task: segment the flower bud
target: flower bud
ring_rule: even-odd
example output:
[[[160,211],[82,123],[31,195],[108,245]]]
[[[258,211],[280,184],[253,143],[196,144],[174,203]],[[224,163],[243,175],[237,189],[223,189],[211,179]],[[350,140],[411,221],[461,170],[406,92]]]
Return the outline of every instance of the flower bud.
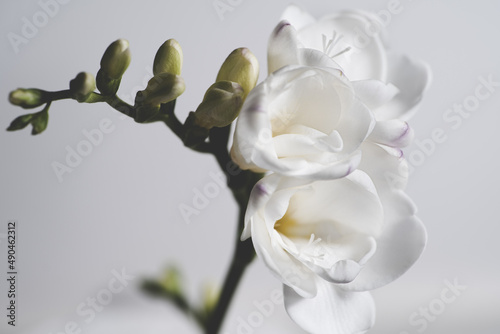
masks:
[[[256,57],[246,48],[238,48],[231,53],[225,60],[218,73],[216,81],[232,81],[238,83],[243,89],[244,93],[244,97],[246,97],[250,91],[254,88],[257,82],[259,73],[259,65]]]
[[[119,39],[114,42],[108,46],[101,60],[100,64],[101,68],[110,79],[117,79],[121,78],[128,67],[130,63],[131,59],[131,54],[129,48],[129,44],[127,40]]]
[[[43,91],[36,89],[27,89],[19,88],[9,93],[9,99],[10,103],[14,105],[19,106],[26,109],[35,108],[45,103],[47,101],[43,101]]]
[[[35,114],[31,121],[31,123],[33,127],[32,131],[32,135],[40,134],[42,132],[47,128],[49,116],[48,111],[48,106],[41,111]]]
[[[209,129],[213,127],[223,127],[229,125],[238,115],[243,103],[244,93],[243,89],[237,82],[223,81],[218,81],[209,88],[205,94],[204,99],[198,107],[195,113],[195,123],[199,126]]]
[[[117,79],[113,79],[109,78],[107,74],[101,69],[99,69],[99,70],[96,77],[96,85],[99,90],[102,94],[106,96],[110,96],[115,95],[119,88],[121,82],[121,78]]]
[[[80,102],[84,102],[95,89],[96,87],[96,83],[94,78],[92,74],[85,72],[80,72],[74,79],[70,81],[70,90],[72,94],[73,98]]]
[[[171,295],[176,296],[183,294],[182,279],[181,275],[178,269],[174,267],[169,267],[166,271],[160,283],[164,290]]]
[[[169,102],[174,100],[184,92],[185,88],[185,84],[183,78],[177,75],[169,73],[161,73],[154,76],[148,83],[147,87],[142,93],[142,103],[146,105],[158,106],[158,105]]]
[[[216,307],[220,297],[221,289],[217,286],[215,284],[211,284],[207,283],[204,287],[203,292],[203,308],[206,314],[210,315]]]
[[[183,62],[183,54],[182,49],[179,43],[174,39],[169,39],[160,47],[156,53],[153,65],[153,74],[156,75],[162,73],[170,73],[180,76]]]
[[[35,114],[26,114],[20,116],[13,120],[7,129],[7,131],[13,131],[20,130],[24,128],[28,125],[30,124],[32,119]]]

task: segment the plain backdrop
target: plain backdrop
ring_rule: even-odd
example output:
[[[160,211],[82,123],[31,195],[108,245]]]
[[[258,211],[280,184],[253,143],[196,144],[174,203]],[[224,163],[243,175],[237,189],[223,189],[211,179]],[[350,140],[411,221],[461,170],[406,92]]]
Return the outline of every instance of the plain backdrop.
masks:
[[[179,205],[191,205],[196,192],[212,182],[211,174],[219,170],[213,158],[189,150],[162,124],[140,125],[122,117],[106,105],[63,101],[52,104],[48,129],[42,135],[31,137],[29,129],[12,133],[0,130],[0,332],[5,333],[70,333],[64,327],[73,322],[82,333],[199,333],[197,327],[168,303],[147,298],[138,288],[143,278],[159,278],[167,266],[175,263],[182,271],[190,300],[197,302],[205,285],[222,283],[235,240],[236,206],[227,189],[223,189],[187,224],[180,214]],[[412,122],[417,142],[426,142],[436,129],[442,129],[446,140],[423,154],[415,153],[408,192],[419,207],[419,216],[427,226],[429,237],[427,249],[415,266],[397,281],[374,292],[377,305],[377,322],[371,333],[386,334],[498,333],[500,329],[499,241],[500,155],[500,86],[459,124],[446,122],[443,117],[453,105],[471,101],[481,77],[500,81],[500,41],[498,37],[500,1],[459,1],[401,0],[402,12],[392,16],[387,28],[391,48],[428,62],[433,71],[433,82]],[[0,129],[5,129],[16,116],[27,112],[8,103],[8,92],[18,87],[35,87],[51,90],[67,89],[69,80],[82,70],[96,74],[104,48],[119,37],[129,39],[133,59],[120,87],[120,95],[129,102],[150,77],[150,68],[157,48],[168,38],[177,38],[184,51],[183,75],[188,88],[177,104],[177,113],[182,119],[197,106],[206,88],[212,83],[223,60],[236,47],[247,46],[261,62],[261,80],[266,77],[266,50],[268,37],[289,1],[219,0],[232,8],[219,16],[212,0],[182,1],[84,1],[74,0],[59,4],[43,21],[43,1],[2,1],[0,8],[0,98]],[[246,271],[221,333],[302,333],[287,316],[281,303],[265,314],[257,308],[281,286],[258,259]],[[7,325],[7,253],[5,233],[9,219],[18,221],[18,307],[16,328]],[[98,129],[101,121],[110,122],[112,131],[104,135],[102,142],[59,182],[52,166],[54,162],[64,163],[69,149],[76,149],[85,138],[84,132]],[[77,307],[107,288],[115,270],[124,270],[135,279],[90,320],[77,314]],[[378,12],[389,8],[391,1],[294,1],[317,17],[340,9],[357,8]],[[36,19],[40,26],[16,49],[9,40],[9,34],[23,35],[23,26]],[[449,304],[442,300],[448,281],[467,287]],[[405,150],[407,156],[421,149],[416,143]],[[257,325],[243,331],[243,321]]]

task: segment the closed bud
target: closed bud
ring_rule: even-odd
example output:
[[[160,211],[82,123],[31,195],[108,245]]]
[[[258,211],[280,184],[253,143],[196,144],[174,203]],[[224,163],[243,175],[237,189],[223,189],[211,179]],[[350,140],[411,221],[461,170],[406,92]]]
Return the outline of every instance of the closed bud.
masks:
[[[20,130],[24,128],[29,124],[30,124],[32,119],[35,114],[28,114],[20,116],[13,120],[7,129],[7,131],[13,131]]]
[[[179,43],[174,39],[169,39],[159,48],[155,56],[153,67],[153,74],[156,75],[163,73],[170,73],[180,76],[183,62],[183,54],[182,49]]]
[[[9,93],[9,100],[11,104],[27,109],[35,108],[47,102],[43,100],[43,94],[44,92],[38,89],[27,89],[19,88]]]
[[[35,135],[39,134],[42,132],[47,128],[49,117],[48,110],[48,106],[41,111],[35,114],[31,121],[31,123],[33,127],[31,135]]]
[[[119,88],[121,82],[121,78],[117,79],[112,79],[101,69],[99,69],[99,70],[96,77],[96,85],[99,90],[102,94],[103,95],[110,96],[115,95]]]
[[[70,89],[73,98],[80,102],[84,102],[96,88],[96,83],[94,78],[92,74],[85,72],[80,72],[74,79],[70,81]]]
[[[181,275],[177,268],[173,267],[167,269],[163,278],[160,283],[161,285],[164,289],[166,291],[171,295],[182,295],[183,293],[182,282],[181,284],[182,279]]]
[[[259,65],[256,57],[246,48],[238,48],[231,53],[225,60],[218,73],[216,81],[230,81],[237,82],[243,89],[244,93],[244,97],[246,97],[250,91],[254,88],[257,82],[259,73]]]
[[[130,63],[131,59],[131,54],[129,48],[129,44],[127,40],[123,39],[119,39],[114,42],[108,46],[101,60],[100,64],[101,68],[110,79],[117,79],[121,78],[128,67]]]
[[[203,291],[203,308],[205,312],[209,317],[217,305],[220,295],[221,291],[219,287],[214,284],[206,284]]]
[[[161,73],[155,76],[151,80],[150,79],[146,88],[142,93],[141,99],[143,104],[148,105],[157,106],[174,100],[184,92],[185,88],[185,84],[183,78],[177,75],[169,73]]]
[[[228,81],[218,81],[211,86],[206,92],[203,100],[195,112],[195,124],[205,128],[210,129],[213,127],[223,127],[231,124],[238,115],[242,105],[243,104],[244,94],[243,88],[237,83]]]

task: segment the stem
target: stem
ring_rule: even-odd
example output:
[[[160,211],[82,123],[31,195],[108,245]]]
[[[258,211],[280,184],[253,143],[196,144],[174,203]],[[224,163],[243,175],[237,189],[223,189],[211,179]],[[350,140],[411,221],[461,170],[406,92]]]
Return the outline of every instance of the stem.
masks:
[[[115,95],[109,97],[105,99],[105,102],[116,110],[122,113],[127,116],[134,118],[135,114],[135,108],[122,100],[119,97]]]
[[[230,130],[229,126],[224,128],[212,129],[209,135],[210,143],[212,147],[212,152],[221,168],[226,176],[228,184],[239,207],[239,215],[237,229],[236,246],[230,266],[225,278],[223,288],[217,304],[206,324],[205,330],[205,334],[218,334],[232,299],[246,268],[251,262],[255,256],[255,252],[251,238],[241,242],[240,236],[244,227],[244,219],[251,191],[256,182],[264,175],[239,169],[232,160],[227,149],[227,143]]]
[[[160,114],[163,116],[162,119],[167,126],[182,140],[185,136],[185,132],[184,127],[177,117],[174,112],[176,101],[176,99],[166,104],[163,104],[160,109]]]
[[[45,101],[46,102],[50,102],[58,100],[66,99],[70,99],[72,98],[70,90],[66,90],[50,92],[48,91],[43,91],[43,98]]]
[[[250,264],[254,257],[255,253],[251,239],[248,239],[244,241],[239,241],[240,228],[238,228],[237,244],[230,267],[225,279],[222,292],[216,307],[210,317],[206,325],[205,334],[218,334],[234,294],[246,268]],[[244,217],[246,209],[246,205],[240,208],[239,225],[240,227],[243,223]]]
[[[200,326],[204,327],[204,320],[202,314],[197,310],[191,306],[185,297],[182,293],[173,293],[168,291],[157,282],[148,280],[142,283],[142,288],[145,292],[149,293],[153,296],[160,297],[165,299],[171,302],[182,312],[187,316],[192,317]]]

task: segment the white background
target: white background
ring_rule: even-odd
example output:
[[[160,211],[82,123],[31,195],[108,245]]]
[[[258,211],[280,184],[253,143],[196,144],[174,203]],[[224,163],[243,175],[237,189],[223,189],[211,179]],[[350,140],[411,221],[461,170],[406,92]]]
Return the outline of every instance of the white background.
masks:
[[[195,189],[201,189],[211,181],[209,173],[219,170],[213,158],[184,149],[179,141],[163,124],[141,125],[121,117],[105,105],[87,105],[68,100],[52,104],[48,130],[33,138],[28,129],[14,133],[0,131],[0,233],[4,233],[9,219],[18,220],[18,326],[14,329],[6,325],[6,246],[2,238],[0,258],[0,328],[2,333],[62,333],[67,322],[76,322],[83,333],[197,333],[197,328],[167,303],[143,298],[137,287],[143,277],[158,277],[167,265],[175,262],[182,269],[191,300],[198,300],[204,282],[220,283],[228,266],[235,235],[236,206],[226,188],[186,225],[179,212],[179,204],[191,204]],[[393,16],[387,28],[392,48],[427,61],[433,70],[434,81],[412,123],[418,141],[425,141],[437,127],[443,129],[448,139],[416,165],[407,190],[419,207],[419,216],[427,226],[429,237],[428,248],[417,264],[401,279],[375,292],[378,311],[377,323],[371,333],[420,333],[408,320],[420,307],[436,306],[447,281],[456,280],[467,289],[426,327],[423,333],[498,333],[500,329],[499,236],[500,162],[499,155],[500,87],[454,130],[443,118],[445,111],[474,94],[480,76],[500,82],[499,1],[459,1],[401,0],[402,12]],[[219,66],[231,50],[244,45],[252,50],[261,63],[261,80],[266,76],[266,40],[289,1],[240,1],[220,19],[211,0],[183,1],[72,1],[60,5],[57,13],[16,52],[6,36],[11,32],[22,36],[23,18],[31,21],[42,9],[37,1],[3,1],[0,7],[1,42],[0,128],[5,129],[12,119],[26,111],[8,104],[8,92],[18,87],[36,87],[51,90],[66,89],[70,79],[83,70],[96,74],[102,54],[109,43],[121,37],[130,40],[133,59],[120,88],[121,97],[133,96],[146,82],[156,49],[168,38],[177,38],[185,52],[183,75],[188,87],[176,106],[181,119],[196,108],[206,88],[214,81]],[[253,302],[267,300],[279,284],[257,259],[248,270],[235,297],[222,334],[238,333],[238,319],[246,319],[257,310]],[[111,119],[114,129],[60,184],[51,166],[54,161],[64,163],[67,145],[74,149],[85,138],[81,131],[98,128],[101,119]],[[75,312],[77,306],[108,286],[113,269],[123,269],[137,278],[89,323]],[[356,8],[377,11],[387,9],[389,1],[315,1],[295,0],[317,17],[339,9]],[[277,306],[252,333],[303,333],[288,318],[281,304]],[[407,157],[420,147],[414,145],[406,150]]]

